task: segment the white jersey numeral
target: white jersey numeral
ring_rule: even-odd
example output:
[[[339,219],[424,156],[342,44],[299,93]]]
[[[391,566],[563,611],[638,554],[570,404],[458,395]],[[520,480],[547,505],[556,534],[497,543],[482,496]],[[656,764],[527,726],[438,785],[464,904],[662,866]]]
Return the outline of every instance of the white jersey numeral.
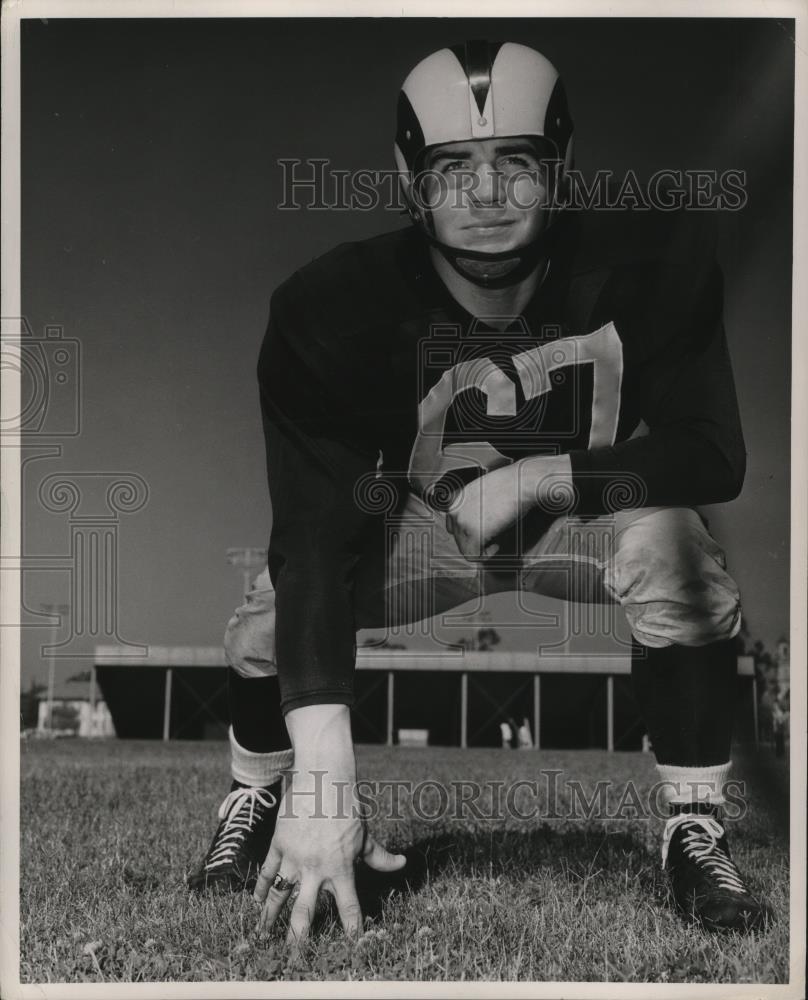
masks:
[[[476,467],[489,471],[508,464],[512,461],[486,441],[443,444],[447,414],[455,397],[468,389],[476,388],[486,395],[486,413],[490,416],[516,416],[516,393],[513,381],[488,358],[474,358],[449,368],[421,402],[419,408],[419,428],[410,457],[409,478],[414,488],[425,491],[452,469]],[[618,424],[623,364],[621,340],[612,322],[589,334],[553,340],[512,357],[526,400],[534,399],[552,390],[552,372],[560,368],[584,364],[593,365],[592,408],[588,448],[614,444]],[[514,435],[522,433],[514,427]]]

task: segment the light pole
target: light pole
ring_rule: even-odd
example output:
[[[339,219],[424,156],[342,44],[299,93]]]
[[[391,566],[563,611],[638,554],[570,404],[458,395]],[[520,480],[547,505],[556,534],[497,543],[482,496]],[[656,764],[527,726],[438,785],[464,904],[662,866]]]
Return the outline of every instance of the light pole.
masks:
[[[266,566],[267,556],[266,548],[245,547],[227,548],[226,554],[228,563],[242,570],[242,585],[243,589],[242,600],[250,589],[251,581],[256,572]]]
[[[47,717],[47,729],[49,733],[53,734],[53,705],[55,681],[55,658],[53,650],[56,644],[56,632],[62,620],[62,616],[68,613],[70,606],[65,604],[46,603],[41,605],[42,610],[50,616],[59,616],[58,621],[50,624],[51,636],[51,643],[49,648],[48,661]]]

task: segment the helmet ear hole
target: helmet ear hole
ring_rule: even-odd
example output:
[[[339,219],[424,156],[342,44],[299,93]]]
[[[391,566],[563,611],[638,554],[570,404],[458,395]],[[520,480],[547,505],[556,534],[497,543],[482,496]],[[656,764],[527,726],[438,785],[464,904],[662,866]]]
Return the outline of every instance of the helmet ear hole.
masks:
[[[423,226],[424,221],[420,210],[413,195],[413,185],[412,178],[409,171],[399,171],[399,183],[404,202],[404,209],[414,224]]]

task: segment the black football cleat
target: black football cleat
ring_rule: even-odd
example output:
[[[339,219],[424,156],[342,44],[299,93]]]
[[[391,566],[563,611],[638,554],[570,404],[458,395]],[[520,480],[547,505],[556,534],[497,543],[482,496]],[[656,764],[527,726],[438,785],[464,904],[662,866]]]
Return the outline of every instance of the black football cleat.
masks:
[[[717,807],[701,803],[674,807],[677,811],[668,819],[663,836],[662,853],[662,867],[668,871],[673,898],[677,909],[686,920],[713,931],[749,931],[761,929],[768,922],[769,912],[750,892],[731,857],[725,830]]]
[[[234,781],[218,812],[220,822],[200,868],[188,877],[187,884],[190,890],[201,893],[207,891],[236,892],[253,890],[263,863],[266,858],[275,828],[282,791],[279,777],[277,782],[265,787],[246,787]]]

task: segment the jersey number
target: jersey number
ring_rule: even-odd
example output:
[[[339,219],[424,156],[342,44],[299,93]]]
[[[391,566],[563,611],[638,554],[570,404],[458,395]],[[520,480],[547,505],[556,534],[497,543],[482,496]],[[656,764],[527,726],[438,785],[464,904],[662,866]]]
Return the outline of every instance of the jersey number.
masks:
[[[455,396],[474,387],[485,394],[487,416],[516,416],[516,388],[514,382],[488,358],[474,358],[447,369],[419,406],[419,428],[411,454],[408,476],[413,487],[425,492],[449,471],[471,466],[491,470],[508,464],[512,461],[486,441],[444,444],[444,431],[447,414]],[[619,414],[622,373],[622,347],[616,328],[610,323],[590,334],[553,340],[514,356],[513,360],[526,401],[536,398],[552,390],[551,373],[558,368],[583,364],[593,364],[592,410],[588,448],[614,444]]]

